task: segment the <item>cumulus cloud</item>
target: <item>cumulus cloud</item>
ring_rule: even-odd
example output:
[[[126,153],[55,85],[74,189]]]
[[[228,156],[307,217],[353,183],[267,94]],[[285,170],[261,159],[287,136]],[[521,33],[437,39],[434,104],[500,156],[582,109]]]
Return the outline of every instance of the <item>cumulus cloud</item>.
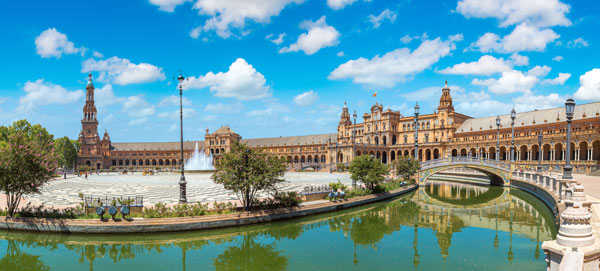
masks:
[[[496,34],[492,33],[486,33],[480,37],[477,41],[472,44],[471,47],[483,53],[495,51],[498,52],[507,53],[525,51],[544,51],[547,45],[560,37],[560,36],[550,29],[540,29],[523,23],[519,25],[509,34],[502,38]]]
[[[485,55],[480,57],[478,61],[474,62],[463,62],[439,71],[439,73],[446,74],[471,75],[490,75],[503,72],[512,70],[512,63],[501,58],[496,58],[489,55]]]
[[[300,27],[307,30],[309,32],[301,34],[296,42],[287,47],[280,49],[278,53],[296,52],[302,50],[306,55],[311,55],[323,48],[338,45],[340,33],[333,27],[328,25],[325,20],[325,16],[324,16],[314,22],[308,20],[301,23]]]
[[[529,91],[533,86],[539,82],[539,78],[543,77],[548,74],[551,68],[547,66],[536,66],[525,73],[515,70],[502,72],[500,79],[491,78],[482,80],[480,79],[472,79],[472,85],[486,86],[490,92],[497,94],[508,94],[518,92],[524,92]]]
[[[575,48],[588,47],[589,45],[589,43],[585,40],[582,38],[580,37],[568,42],[567,45],[569,47]]]
[[[435,63],[442,57],[447,56],[451,51],[455,49],[455,42],[463,39],[461,34],[449,37],[448,40],[443,40],[439,37],[433,40],[426,40],[421,43],[419,47],[412,51],[407,48],[400,48],[387,53],[382,56],[376,55],[372,59],[360,58],[343,63],[330,73],[328,79],[333,80],[346,79],[350,78],[354,83],[385,87],[392,87],[398,83],[409,80],[411,76],[428,68]]]
[[[270,39],[275,35],[271,34],[267,35],[266,38],[267,39],[277,45],[280,45],[284,40],[285,35],[286,37],[286,33],[280,33],[277,38],[273,39]]]
[[[207,104],[204,109],[204,111],[213,113],[222,114],[236,114],[240,112],[244,107],[243,103],[238,102],[237,103],[229,104],[219,103],[211,104]]]
[[[600,69],[595,68],[591,70],[580,76],[580,86],[578,90],[574,94],[574,99],[589,100],[600,100]]]
[[[31,111],[40,106],[52,104],[68,104],[81,101],[80,100],[85,96],[82,90],[69,91],[61,86],[46,82],[42,78],[32,82],[28,80],[25,84],[23,89],[27,95],[20,97],[17,112],[26,112]]]
[[[294,97],[293,101],[295,105],[302,106],[307,106],[311,105],[319,99],[318,94],[312,90],[305,92]]]
[[[516,0],[488,0],[484,1],[478,0],[462,0],[457,3],[456,11],[468,18],[495,18],[499,20],[500,26],[505,27],[522,23],[527,23],[533,26],[542,27],[549,27],[558,25],[563,26],[571,26],[571,21],[565,17],[570,9],[569,5],[563,3],[558,0],[532,0],[528,1]]]
[[[164,97],[159,101],[158,105],[159,107],[172,106],[179,106],[180,104],[180,97],[176,95],[169,95],[171,96]],[[187,98],[183,97],[181,102],[183,106],[191,105],[191,101]]]
[[[381,24],[383,21],[387,20],[391,22],[391,23],[395,22],[397,15],[397,13],[388,9],[385,9],[385,10],[378,15],[379,16],[369,15],[369,20],[373,25],[374,28],[378,28]]]
[[[470,97],[467,99],[456,99],[461,101],[455,105],[458,111],[462,112],[470,116],[477,117],[483,116],[496,115],[502,112],[508,113],[510,109],[514,107],[517,112],[532,111],[536,109],[546,109],[560,106],[564,103],[565,97],[558,95],[560,94],[553,93],[546,95],[536,95],[532,92],[528,90],[523,93],[523,95],[513,98],[510,104],[492,99],[490,95],[482,91],[465,93],[465,97]],[[492,123],[491,125],[496,125]]]
[[[191,0],[150,0],[150,3],[159,7],[159,11],[160,10],[167,12],[173,12],[175,8],[179,5],[184,4],[182,3],[193,1]]]
[[[104,60],[97,60],[92,58],[85,60],[82,64],[82,68],[81,72],[96,71],[100,73],[97,80],[101,82],[111,82],[118,85],[126,85],[130,84],[154,82],[160,80],[164,80],[165,76],[161,68],[147,63],[134,64],[127,59],[122,59],[115,56]]]
[[[348,5],[349,5],[357,1],[358,0],[327,0],[327,4],[331,9],[338,10],[342,9]]]
[[[511,62],[516,66],[524,66],[529,65],[529,58],[526,56],[520,55],[516,53],[513,53],[510,57]]]
[[[94,57],[99,58],[103,58],[104,56],[104,55],[97,51],[94,51],[92,55]]]
[[[543,80],[544,85],[545,84],[556,85],[564,85],[564,84],[571,76],[571,74],[569,73],[559,73],[559,74],[556,78],[552,79],[547,79]]]
[[[95,102],[99,107],[103,107],[123,102],[127,99],[123,97],[119,97],[115,95],[112,86],[113,85],[107,84],[100,88],[96,88],[95,91]]]
[[[199,89],[208,87],[215,97],[223,97],[234,98],[240,100],[249,100],[265,98],[271,95],[270,87],[266,85],[266,80],[264,76],[242,58],[238,58],[229,67],[228,72],[220,72],[216,73],[210,72],[203,76],[195,77],[190,77],[184,83],[184,88],[189,89]]]
[[[270,22],[270,18],[277,15],[288,5],[294,3],[300,3],[304,0],[271,0],[249,1],[228,1],[206,0],[199,0],[194,4],[193,8],[198,10],[199,15],[210,16],[210,18],[205,21],[203,25],[195,28],[190,32],[190,36],[194,38],[198,38],[201,32],[208,32],[215,31],[218,36],[222,38],[228,38],[233,34],[232,29],[244,30],[247,21],[265,24]]]
[[[563,57],[561,56],[556,56],[553,58],[551,59],[556,62],[561,62],[559,61],[563,60]]]
[[[48,58],[53,57],[60,58],[64,54],[75,54],[81,52],[83,56],[86,49],[82,47],[80,48],[75,47],[73,42],[69,41],[66,35],[57,31],[56,28],[49,28],[36,37],[35,42],[37,54],[44,58]]]
[[[155,111],[155,106],[149,103],[144,99],[143,95],[139,95],[135,96],[131,96],[127,97],[124,101],[122,110],[127,113],[130,117],[145,118],[154,115]]]

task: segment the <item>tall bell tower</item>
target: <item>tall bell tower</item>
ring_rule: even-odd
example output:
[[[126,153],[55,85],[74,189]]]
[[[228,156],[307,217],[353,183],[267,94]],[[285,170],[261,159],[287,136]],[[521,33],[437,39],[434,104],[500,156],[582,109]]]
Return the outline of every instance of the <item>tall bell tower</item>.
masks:
[[[106,140],[109,133],[105,133],[105,139],[101,141],[98,132],[97,110],[95,106],[94,97],[94,91],[95,89],[92,80],[92,75],[91,72],[88,76],[88,80],[86,88],[86,98],[83,110],[82,129],[79,135],[78,141],[80,142],[80,149],[78,155],[78,161],[79,165],[83,165],[95,167],[96,169],[104,168],[104,150],[107,149]]]

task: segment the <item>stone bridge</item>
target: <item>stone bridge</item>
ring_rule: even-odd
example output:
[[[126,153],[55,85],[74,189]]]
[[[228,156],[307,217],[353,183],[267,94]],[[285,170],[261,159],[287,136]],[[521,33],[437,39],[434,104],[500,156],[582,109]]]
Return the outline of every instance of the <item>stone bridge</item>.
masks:
[[[468,157],[447,157],[449,158],[444,158],[427,161],[421,163],[421,168],[419,172],[418,179],[419,185],[422,185],[426,183],[429,177],[439,172],[454,168],[470,168],[482,172],[490,177],[492,185],[510,186],[512,177],[511,168],[509,164],[500,161]]]

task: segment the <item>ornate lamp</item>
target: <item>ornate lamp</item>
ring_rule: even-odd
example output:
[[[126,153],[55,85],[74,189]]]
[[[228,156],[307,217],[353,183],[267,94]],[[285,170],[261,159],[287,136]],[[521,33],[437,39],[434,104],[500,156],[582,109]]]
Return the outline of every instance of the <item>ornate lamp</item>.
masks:
[[[563,169],[563,179],[572,179],[572,167],[570,163],[571,149],[571,124],[573,117],[574,113],[575,103],[572,98],[568,98],[565,104],[566,115],[567,121],[566,156],[566,164]]]
[[[500,124],[501,120],[499,116],[498,115],[496,119],[497,133],[497,137],[496,154],[496,159],[494,160],[498,161],[499,159],[499,132]]]
[[[183,83],[185,79],[181,73],[177,79],[179,83],[180,101],[180,126],[181,160],[181,176],[179,182],[179,193],[180,191],[179,203],[187,203],[186,191],[186,187],[187,183],[185,179],[184,170],[184,161],[183,138],[183,122],[182,99],[182,89]]]
[[[419,111],[420,107],[418,106],[418,102],[417,102],[414,108],[415,120],[415,135],[414,133],[415,139],[415,160],[417,161],[421,161],[419,160],[418,147],[418,126],[419,128],[418,121]]]

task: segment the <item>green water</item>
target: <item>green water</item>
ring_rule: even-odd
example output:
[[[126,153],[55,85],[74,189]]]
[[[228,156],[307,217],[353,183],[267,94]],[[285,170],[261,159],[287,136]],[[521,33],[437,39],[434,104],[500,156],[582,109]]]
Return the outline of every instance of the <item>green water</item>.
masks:
[[[556,233],[553,215],[543,203],[527,193],[514,189],[433,182],[424,188],[389,201],[333,213],[267,224],[217,230],[179,233],[135,235],[75,235],[35,234],[15,232],[0,232],[0,270],[512,270],[545,270],[544,255],[540,248],[543,241],[553,239]]]

